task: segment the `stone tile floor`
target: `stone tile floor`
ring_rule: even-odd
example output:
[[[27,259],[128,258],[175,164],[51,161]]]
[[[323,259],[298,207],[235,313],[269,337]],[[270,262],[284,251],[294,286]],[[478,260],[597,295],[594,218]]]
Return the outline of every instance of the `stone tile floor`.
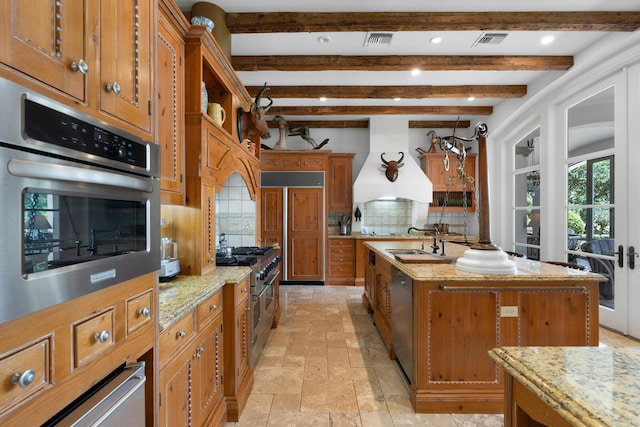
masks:
[[[415,414],[409,400],[407,386],[395,363],[389,359],[383,343],[362,303],[362,288],[337,286],[281,286],[282,315],[279,327],[271,332],[269,341],[254,373],[255,382],[246,407],[238,423],[226,423],[226,427],[259,426],[352,426],[375,427],[380,426],[491,427],[504,425],[502,414]],[[601,345],[636,345],[640,344],[601,328]]]

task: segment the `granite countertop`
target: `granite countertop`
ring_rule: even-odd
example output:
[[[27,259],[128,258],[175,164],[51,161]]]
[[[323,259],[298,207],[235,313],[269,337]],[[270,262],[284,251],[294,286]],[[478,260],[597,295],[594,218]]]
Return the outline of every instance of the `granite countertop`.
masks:
[[[422,241],[408,242],[384,242],[366,241],[365,245],[384,257],[401,271],[407,274],[415,280],[422,281],[428,281],[445,280],[449,282],[455,282],[490,281],[494,282],[517,281],[552,281],[578,279],[582,281],[603,281],[602,276],[590,272],[563,267],[524,258],[510,258],[515,262],[517,270],[515,274],[503,275],[490,275],[473,273],[457,270],[455,263],[455,259],[464,255],[464,251],[469,248],[463,245],[447,242],[445,246],[446,256],[452,260],[451,264],[437,263],[404,263],[397,260],[393,254],[389,253],[386,249],[422,249]],[[430,252],[433,239],[427,238],[424,250]]]
[[[236,283],[244,279],[251,271],[251,267],[216,267],[215,271],[209,274],[201,276],[179,276],[169,282],[160,283],[159,288],[159,323],[161,331],[165,329],[211,295],[220,290],[227,283]]]
[[[328,234],[328,238],[358,239],[363,240],[392,240],[396,239],[401,240],[414,240],[433,239],[433,233],[428,232],[426,236],[422,233],[417,232],[408,234],[363,234],[354,232],[348,235],[332,234],[333,233]],[[464,235],[461,233],[448,233],[446,234],[439,234],[439,239],[452,240],[464,240]],[[468,236],[468,240],[472,242],[476,241],[478,237],[472,236]]]
[[[503,367],[511,375],[572,424],[588,426],[640,426],[640,347],[504,347],[494,349],[489,352],[490,357]]]

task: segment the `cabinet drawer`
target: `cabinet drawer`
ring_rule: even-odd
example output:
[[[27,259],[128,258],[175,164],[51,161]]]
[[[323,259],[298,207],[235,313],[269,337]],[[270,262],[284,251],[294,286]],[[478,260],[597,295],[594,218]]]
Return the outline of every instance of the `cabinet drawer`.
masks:
[[[242,280],[235,285],[235,300],[236,300],[238,304],[248,297],[249,293],[249,284],[248,280]]]
[[[190,311],[189,313],[177,321],[160,334],[159,343],[160,348],[159,355],[161,363],[165,361],[170,355],[179,350],[182,346],[186,344],[194,334],[194,312]]]
[[[102,354],[115,345],[114,336],[114,317],[115,313],[113,308],[112,308],[93,317],[73,325],[74,355],[74,367],[80,367]]]
[[[354,248],[352,247],[335,247],[331,246],[329,250],[329,256],[331,259],[346,258],[353,259],[354,257]]]
[[[201,327],[215,318],[222,313],[222,292],[218,291],[197,306],[196,312],[197,318],[197,324]]]
[[[45,389],[50,382],[50,351],[51,347],[50,338],[45,338],[0,360],[0,414],[2,414],[5,410],[18,403],[37,392]]]
[[[331,263],[329,267],[329,274],[332,276],[347,276],[349,277],[354,276],[354,271],[355,271],[353,263],[347,263],[341,262],[343,263]]]
[[[149,291],[126,301],[127,331],[127,335],[131,333],[138,328],[143,325],[151,322],[153,318],[152,313],[153,306],[152,305],[153,297],[152,299],[153,291]]]

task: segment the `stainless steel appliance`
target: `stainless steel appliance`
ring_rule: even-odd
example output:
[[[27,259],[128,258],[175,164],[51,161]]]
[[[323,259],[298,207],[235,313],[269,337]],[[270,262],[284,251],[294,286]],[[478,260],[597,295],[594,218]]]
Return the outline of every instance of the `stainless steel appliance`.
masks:
[[[267,246],[265,247],[238,247],[232,249],[232,255],[221,254],[215,259],[218,266],[234,266],[242,265],[252,267],[252,272],[250,278],[250,294],[251,300],[250,304],[251,342],[251,366],[256,366],[268,339],[275,315],[275,293],[274,284],[280,274],[278,267],[281,262],[280,250]]]
[[[4,322],[159,269],[160,265],[159,218],[159,151],[157,146],[1,78],[0,89],[3,99],[0,109],[0,198],[3,208],[0,253],[0,322]]]
[[[161,282],[168,281],[176,277],[180,272],[180,267],[178,257],[178,248],[177,243],[168,237],[163,237],[161,240],[161,260],[159,278]]]
[[[68,427],[93,426],[112,426],[145,427],[145,388],[146,380],[144,363],[123,366],[113,373],[101,383],[97,385],[74,402],[67,408],[47,422],[44,426]]]
[[[391,299],[392,325],[392,345],[398,361],[411,384],[413,381],[413,286],[412,279],[407,275],[396,268],[392,267]]]

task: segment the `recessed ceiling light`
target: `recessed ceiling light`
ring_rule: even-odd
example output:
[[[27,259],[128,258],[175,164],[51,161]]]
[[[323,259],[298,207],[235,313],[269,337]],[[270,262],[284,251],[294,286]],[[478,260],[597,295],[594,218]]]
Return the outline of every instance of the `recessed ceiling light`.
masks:
[[[411,75],[414,76],[416,76],[420,74],[421,71],[418,69],[414,69],[411,71]]]
[[[324,102],[328,99],[327,98],[323,96],[318,99],[322,102]]]
[[[471,96],[466,99],[470,102],[475,100],[475,97]]]
[[[443,38],[439,36],[436,36],[430,39],[430,43],[434,44],[438,44],[442,42],[443,40]]]
[[[318,43],[323,44],[329,43],[331,40],[332,39],[328,36],[321,36],[317,38]]]
[[[546,36],[541,39],[541,44],[546,45],[547,45],[553,42],[554,41],[554,37],[552,36]]]
[[[399,102],[401,98],[397,97],[393,98],[393,100],[397,102],[398,100]]]

